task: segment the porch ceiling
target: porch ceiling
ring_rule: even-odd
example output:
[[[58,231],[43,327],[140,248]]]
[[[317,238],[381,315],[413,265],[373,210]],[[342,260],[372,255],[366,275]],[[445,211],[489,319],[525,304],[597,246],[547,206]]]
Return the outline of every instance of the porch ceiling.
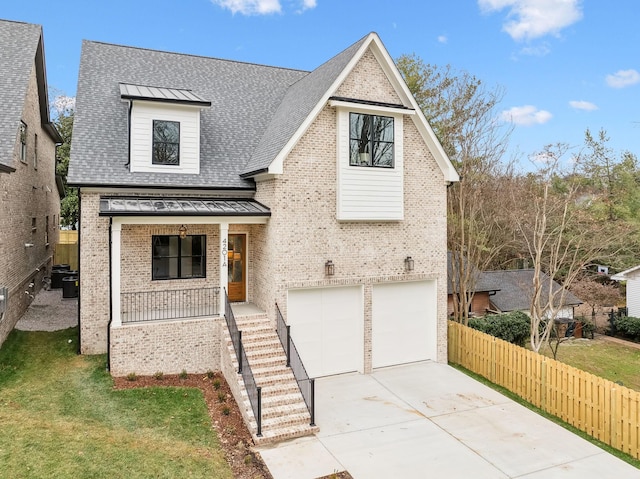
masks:
[[[254,216],[266,217],[271,216],[270,208],[252,199],[206,198],[160,197],[115,197],[101,196],[100,201],[100,216],[240,216]]]

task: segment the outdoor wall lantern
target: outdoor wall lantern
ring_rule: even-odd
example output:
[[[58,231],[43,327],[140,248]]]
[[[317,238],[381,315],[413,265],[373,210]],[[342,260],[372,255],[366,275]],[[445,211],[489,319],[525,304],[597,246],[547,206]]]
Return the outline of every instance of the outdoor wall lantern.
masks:
[[[332,261],[333,260],[328,260],[325,264],[325,274],[328,276],[333,276],[335,273],[335,266]]]
[[[179,229],[179,235],[181,239],[185,239],[187,235],[187,229],[185,225],[181,225],[181,226]]]
[[[405,270],[408,272],[410,272],[414,270],[414,261],[412,257],[411,256],[407,256],[404,261],[405,266]]]

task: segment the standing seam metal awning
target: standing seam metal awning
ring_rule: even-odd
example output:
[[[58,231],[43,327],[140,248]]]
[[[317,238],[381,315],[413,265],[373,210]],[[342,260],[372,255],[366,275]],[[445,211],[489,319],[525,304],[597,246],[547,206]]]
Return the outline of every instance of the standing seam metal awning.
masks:
[[[165,197],[157,198],[121,197],[101,197],[99,216],[255,216],[269,217],[271,213],[269,208],[252,199],[206,198],[169,198]]]

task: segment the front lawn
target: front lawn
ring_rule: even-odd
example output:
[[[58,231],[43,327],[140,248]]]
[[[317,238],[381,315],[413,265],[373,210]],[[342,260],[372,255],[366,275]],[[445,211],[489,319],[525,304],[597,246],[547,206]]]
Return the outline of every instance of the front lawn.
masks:
[[[640,391],[640,349],[627,346],[601,339],[589,340],[582,339],[566,341],[559,346],[557,359],[564,363],[609,380],[620,383],[629,388]],[[551,351],[546,347],[541,350],[542,354],[552,357]]]
[[[105,368],[105,356],[76,356],[77,328],[52,333],[13,331],[0,351],[0,477],[25,478],[83,478],[168,478],[183,477],[232,478],[233,474],[225,459],[200,390],[191,388],[154,388],[114,390],[112,380]]]

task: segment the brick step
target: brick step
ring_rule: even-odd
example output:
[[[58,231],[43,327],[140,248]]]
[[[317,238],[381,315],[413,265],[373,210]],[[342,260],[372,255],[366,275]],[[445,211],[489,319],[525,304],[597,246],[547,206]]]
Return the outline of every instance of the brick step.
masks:
[[[319,428],[316,426],[312,427],[307,424],[305,425],[291,426],[275,430],[271,430],[265,431],[263,427],[263,434],[261,438],[256,437],[254,431],[252,434],[256,445],[263,445],[272,444],[300,437],[312,435],[318,432]]]
[[[268,347],[285,353],[277,336],[270,332],[255,334],[248,334],[244,332],[242,334],[242,342],[245,347],[245,350],[254,349],[262,347]],[[231,339],[229,335],[225,333],[224,339],[227,344],[231,346]]]
[[[307,408],[303,401],[288,404],[274,405],[266,408],[263,403],[262,408],[263,425],[267,419],[285,417],[291,417],[306,414],[307,422],[311,419]]]
[[[266,389],[262,388],[262,401],[263,407],[268,407],[284,405],[299,402],[302,404],[305,404],[299,389],[296,384],[295,389],[288,389],[277,391],[272,391],[270,392]],[[245,390],[243,388],[242,393],[243,401],[247,401],[248,405],[248,396]]]

